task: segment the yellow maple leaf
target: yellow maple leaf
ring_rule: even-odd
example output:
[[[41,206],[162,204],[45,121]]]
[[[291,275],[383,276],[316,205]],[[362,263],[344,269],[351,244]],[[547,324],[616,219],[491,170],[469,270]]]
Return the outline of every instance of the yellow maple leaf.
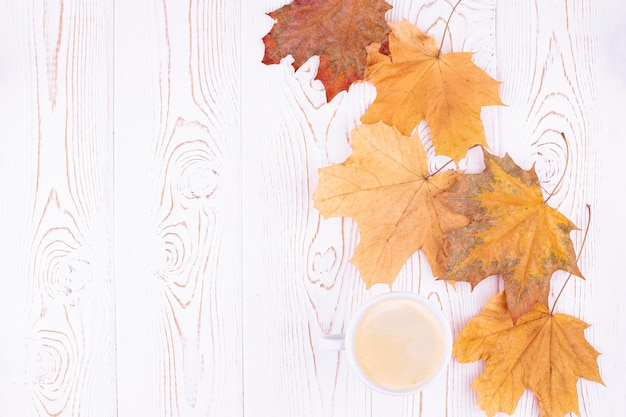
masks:
[[[368,61],[365,72],[365,79],[376,86],[377,96],[362,118],[363,123],[374,123],[380,121],[396,126],[403,135],[410,135],[420,121],[426,119],[430,128],[434,147],[437,154],[449,156],[457,162],[466,155],[467,150],[474,145],[486,145],[480,111],[482,106],[502,104],[498,91],[500,83],[492,78],[471,61],[472,52],[441,54],[435,40],[407,21],[388,23],[392,31],[389,37],[390,56],[380,54],[380,44],[373,44],[368,47]]]
[[[368,287],[375,283],[385,283],[391,286],[400,270],[409,257],[418,250],[422,249],[436,276],[443,272],[445,254],[447,249],[443,234],[469,223],[465,217],[448,209],[434,197],[448,189],[456,180],[458,173],[451,171],[429,174],[427,160],[423,145],[418,136],[404,137],[396,128],[378,123],[373,125],[358,125],[352,132],[353,153],[344,163],[319,169],[319,184],[313,196],[315,206],[324,217],[345,216],[354,218],[360,227],[360,242],[351,261],[359,270]]]
[[[453,355],[458,361],[465,363],[480,360],[486,360],[484,372],[471,384],[478,393],[478,403],[488,416],[494,416],[497,412],[513,413],[522,394],[527,387],[538,397],[541,417],[561,417],[570,412],[579,413],[577,389],[576,384],[580,377],[603,384],[597,363],[598,352],[585,340],[584,331],[589,325],[579,319],[565,314],[552,314],[546,305],[538,304],[529,312],[521,316],[517,323],[513,324],[503,291],[489,300],[479,315],[472,319],[460,333],[453,346]]]

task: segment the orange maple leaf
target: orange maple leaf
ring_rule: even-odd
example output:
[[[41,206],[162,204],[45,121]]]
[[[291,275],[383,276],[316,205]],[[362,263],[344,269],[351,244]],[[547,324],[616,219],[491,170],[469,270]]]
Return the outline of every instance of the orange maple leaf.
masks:
[[[354,81],[363,79],[367,53],[366,47],[375,41],[383,46],[381,52],[387,47],[389,28],[384,16],[391,6],[383,0],[296,0],[268,14],[277,21],[272,29],[263,39],[265,46],[264,64],[275,64],[290,53],[294,59],[293,67],[297,70],[309,58],[316,55],[321,58],[317,78],[325,85],[328,102],[341,91],[346,90]]]
[[[425,118],[430,128],[434,147],[437,154],[449,156],[458,162],[473,145],[486,145],[480,111],[482,106],[502,104],[498,91],[500,83],[492,78],[471,61],[472,52],[441,54],[435,40],[407,21],[388,23],[392,31],[389,37],[390,56],[386,56],[377,51],[378,45],[374,44],[368,47],[368,60],[364,79],[374,84],[377,91],[376,99],[361,119],[364,123],[374,123],[380,121],[396,126],[403,134],[410,135],[419,122]]]
[[[455,186],[447,193],[438,197],[448,208],[472,219],[471,223],[446,235],[450,248],[444,279],[469,282],[473,287],[488,276],[502,274],[509,309],[514,321],[527,312],[537,303],[547,304],[551,275],[558,269],[583,277],[576,263],[576,256],[569,233],[576,228],[565,216],[547,204],[544,198],[534,168],[524,172],[507,154],[503,159],[484,152],[485,168],[481,174],[461,174]]]
[[[409,257],[418,250],[423,250],[435,276],[443,272],[443,259],[447,250],[443,235],[448,231],[468,224],[467,218],[449,210],[434,198],[449,188],[456,180],[458,173],[451,171],[429,174],[427,160],[423,145],[417,136],[407,137],[400,134],[396,128],[380,123],[373,125],[357,126],[352,132],[353,153],[344,163],[319,169],[319,184],[313,196],[315,206],[324,217],[347,216],[354,218],[360,227],[360,242],[351,261],[359,270],[368,287],[375,283],[387,283],[390,287],[400,270]]]
[[[584,331],[589,325],[577,318],[564,314],[552,314],[544,304],[538,304],[513,324],[503,292],[489,300],[480,314],[471,320],[458,336],[453,348],[453,355],[458,361],[465,363],[480,360],[486,360],[484,372],[471,384],[478,393],[478,403],[489,417],[499,412],[513,414],[524,389],[529,388],[539,400],[540,416],[545,417],[561,417],[570,412],[579,413],[576,383],[580,377],[603,384],[597,362],[598,352],[585,340]]]

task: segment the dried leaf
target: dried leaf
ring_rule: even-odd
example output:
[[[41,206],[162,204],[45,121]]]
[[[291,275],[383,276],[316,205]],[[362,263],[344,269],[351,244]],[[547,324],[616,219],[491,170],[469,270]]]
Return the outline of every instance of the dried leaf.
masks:
[[[450,171],[429,175],[426,156],[422,143],[417,136],[407,137],[400,134],[396,128],[379,123],[374,125],[357,126],[352,133],[353,153],[345,163],[320,169],[319,185],[313,196],[316,207],[324,217],[347,216],[355,218],[360,230],[360,242],[351,261],[359,270],[368,287],[375,283],[385,283],[391,286],[400,270],[409,257],[418,250],[423,250],[436,276],[443,271],[443,261],[446,249],[443,234],[451,230],[467,224],[467,218],[449,211],[434,197],[448,189],[456,181],[457,173]]]
[[[388,23],[392,30],[389,39],[390,56],[386,56],[377,51],[378,45],[374,44],[368,47],[368,60],[365,79],[375,85],[377,92],[376,99],[361,119],[365,123],[374,123],[380,121],[396,126],[403,135],[410,135],[420,121],[426,119],[430,128],[434,147],[437,154],[449,156],[458,162],[473,145],[486,145],[480,111],[482,106],[502,104],[498,91],[500,83],[492,78],[471,61],[472,52],[441,54],[435,40],[407,21]]]
[[[537,303],[547,304],[551,275],[558,269],[583,277],[576,263],[576,257],[569,233],[576,228],[563,214],[546,204],[534,168],[525,172],[507,155],[503,159],[484,152],[486,170],[479,174],[462,174],[454,187],[438,198],[449,208],[473,220],[465,227],[450,232],[446,237],[450,243],[450,253],[447,259],[445,279],[470,282],[472,287],[488,276],[502,274],[508,306],[515,321]]]
[[[383,46],[383,50],[387,46],[389,29],[384,14],[392,7],[383,0],[295,0],[268,15],[277,20],[272,29],[263,39],[265,46],[264,64],[277,64],[284,57],[290,54],[294,57],[293,66],[297,69],[312,56],[320,56],[320,64],[317,77],[325,86],[328,102],[341,91],[346,90],[354,81],[363,79],[366,62],[366,47],[375,41]]]
[[[544,304],[538,304],[527,313],[521,316],[515,325],[511,319],[504,293],[500,292],[489,300],[479,315],[472,319],[460,333],[454,345],[453,354],[458,361],[465,363],[480,360],[486,360],[485,371],[471,384],[478,391],[478,403],[489,417],[501,412],[512,414],[524,390],[528,388],[538,397],[542,417],[561,417],[570,412],[579,413],[576,383],[580,377],[603,384],[597,362],[598,352],[585,340],[584,331],[589,325],[574,317],[563,314],[552,314]]]

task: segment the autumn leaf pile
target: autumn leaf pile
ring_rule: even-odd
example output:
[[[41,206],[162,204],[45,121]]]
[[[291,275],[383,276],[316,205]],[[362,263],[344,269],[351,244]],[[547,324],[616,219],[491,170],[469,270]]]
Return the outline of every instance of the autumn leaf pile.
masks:
[[[548,304],[551,276],[558,269],[582,278],[570,234],[578,228],[564,215],[549,205],[534,169],[523,170],[507,155],[500,157],[489,152],[480,115],[481,107],[502,104],[498,91],[500,84],[472,62],[472,52],[442,53],[435,39],[407,21],[387,22],[384,15],[392,6],[381,0],[297,0],[269,14],[276,22],[264,39],[266,64],[278,63],[285,56],[292,55],[296,69],[314,54],[321,58],[317,78],[324,83],[328,101],[355,82],[369,82],[376,87],[377,96],[351,134],[353,153],[345,162],[320,169],[318,186],[313,196],[315,206],[324,217],[351,216],[359,224],[360,240],[352,259],[367,287],[380,282],[391,286],[404,264],[417,251],[423,251],[436,279],[471,283],[472,288],[488,277],[499,276],[505,291],[494,296],[458,335],[453,352],[458,362],[486,361],[484,372],[472,384],[478,393],[478,403],[490,417],[499,412],[513,413],[524,390],[529,388],[539,400],[540,416],[561,417],[570,412],[579,413],[576,383],[580,377],[601,383],[597,362],[598,352],[584,339],[586,324],[573,316],[553,313]],[[413,132],[421,121],[428,123],[435,154],[451,159],[446,169],[431,172],[422,140]],[[454,168],[473,146],[482,146],[485,169],[479,174],[467,174]]]

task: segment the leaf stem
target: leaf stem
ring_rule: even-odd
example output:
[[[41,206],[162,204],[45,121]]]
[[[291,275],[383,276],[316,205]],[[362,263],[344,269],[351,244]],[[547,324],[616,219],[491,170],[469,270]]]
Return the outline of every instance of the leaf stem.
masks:
[[[590,227],[591,217],[591,208],[589,204],[586,205],[587,213],[587,223],[585,229],[581,246],[576,257],[576,262],[577,264],[587,239]],[[554,311],[556,304],[561,296],[573,273],[570,273],[564,283],[553,303],[550,313],[552,315]]]
[[[461,0],[458,0],[456,4],[453,7],[447,21],[446,20],[446,25],[443,32],[440,45],[439,46],[439,52],[438,50],[437,58],[439,58],[441,54],[441,52],[445,38],[446,34],[449,30],[449,23],[451,19],[451,18],[455,11],[457,7],[461,2]]]
[[[447,166],[455,160],[451,159],[450,158],[444,165],[439,168],[434,172],[430,174],[427,175],[427,177],[430,177],[435,175],[442,171]]]
[[[565,165],[561,176],[558,182],[553,188],[552,193],[551,191],[548,196],[544,201],[544,205],[554,196],[564,180],[566,172],[568,168],[569,162],[570,151],[568,142],[563,132],[560,132],[562,137],[565,145],[566,152]]]

